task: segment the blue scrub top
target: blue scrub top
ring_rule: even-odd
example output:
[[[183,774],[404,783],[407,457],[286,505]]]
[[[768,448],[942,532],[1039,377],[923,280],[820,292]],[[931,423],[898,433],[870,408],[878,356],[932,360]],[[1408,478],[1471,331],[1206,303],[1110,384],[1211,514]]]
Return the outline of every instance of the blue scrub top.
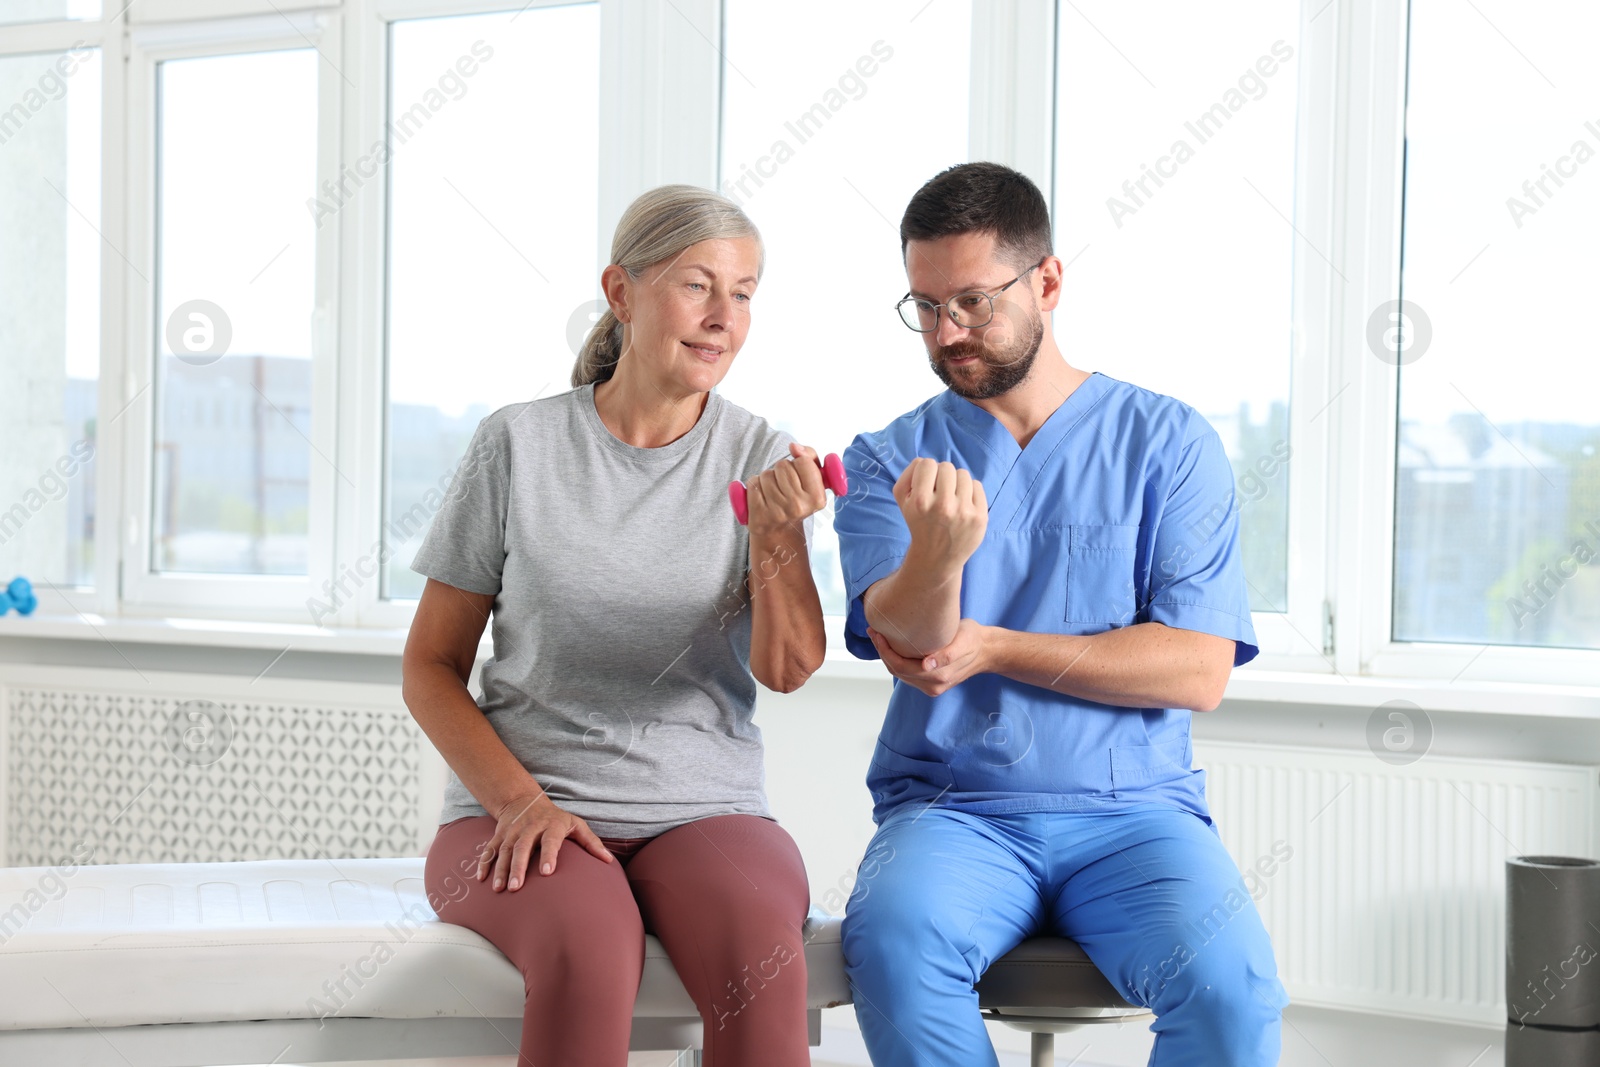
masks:
[[[876,660],[861,602],[863,591],[898,568],[911,542],[892,487],[912,458],[929,457],[969,470],[983,485],[990,511],[984,540],[963,568],[960,615],[984,624],[1037,633],[1092,634],[1149,621],[1234,639],[1236,667],[1258,654],[1241,560],[1232,470],[1218,434],[1197,411],[1172,398],[1094,372],[1058,408],[1022,449],[1000,420],[948,389],[876,433],[859,434],[843,456],[852,487],[834,506],[848,601],[845,644],[856,657]],[[1123,809],[1153,804],[1190,810],[1209,822],[1203,771],[1191,769],[1190,712],[1185,709],[1132,709],[1084,700],[985,672],[933,698],[897,679],[867,777],[877,824],[902,803],[931,803],[981,813]]]

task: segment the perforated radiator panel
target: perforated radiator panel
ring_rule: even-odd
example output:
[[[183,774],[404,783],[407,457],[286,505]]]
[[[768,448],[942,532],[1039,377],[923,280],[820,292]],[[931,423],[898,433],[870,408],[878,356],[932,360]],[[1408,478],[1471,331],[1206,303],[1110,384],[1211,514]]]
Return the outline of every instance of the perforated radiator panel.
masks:
[[[321,706],[314,700],[251,699],[242,680],[218,679],[217,691],[204,699],[175,693],[123,693],[55,686],[3,687],[7,755],[5,863],[14,867],[68,863],[193,862],[317,857],[393,857],[419,854],[419,776],[426,739],[406,709]]]

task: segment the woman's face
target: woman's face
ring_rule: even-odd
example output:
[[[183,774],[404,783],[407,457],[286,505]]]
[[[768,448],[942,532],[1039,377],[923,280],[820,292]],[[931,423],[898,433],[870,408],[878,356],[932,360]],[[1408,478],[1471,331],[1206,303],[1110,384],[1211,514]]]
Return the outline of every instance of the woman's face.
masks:
[[[624,354],[662,383],[674,385],[686,392],[704,392],[719,384],[744,342],[750,323],[750,307],[760,266],[760,245],[755,237],[706,240],[693,245],[677,256],[649,268],[637,279],[628,278],[619,268],[607,268],[607,293],[623,318],[629,350]]]

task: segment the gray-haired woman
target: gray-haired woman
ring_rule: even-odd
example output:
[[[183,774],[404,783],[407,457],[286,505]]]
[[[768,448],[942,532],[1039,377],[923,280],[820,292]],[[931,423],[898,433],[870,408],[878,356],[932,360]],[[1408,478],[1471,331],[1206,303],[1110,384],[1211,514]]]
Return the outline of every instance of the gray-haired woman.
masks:
[[[527,988],[521,1062],[568,1067],[611,1067],[625,1063],[646,931],[658,936],[701,1013],[709,1064],[786,1066],[808,1064],[802,927],[810,899],[800,851],[766,808],[761,731],[751,722],[757,681],[780,692],[798,688],[823,661],[822,611],[807,561],[811,516],[826,503],[816,453],[713,392],[744,343],[764,256],[758,231],[737,205],[709,191],[675,184],[642,194],[621,217],[602,282],[609,309],[589,334],[566,394],[501,408],[483,420],[412,568],[427,576],[403,662],[405,702],[452,768],[439,830],[426,858],[426,890],[441,919],[479,931],[520,968]],[[494,655],[482,668],[483,698],[475,703],[465,685],[491,611]],[[736,476],[748,484],[748,527],[730,516],[725,487]]]

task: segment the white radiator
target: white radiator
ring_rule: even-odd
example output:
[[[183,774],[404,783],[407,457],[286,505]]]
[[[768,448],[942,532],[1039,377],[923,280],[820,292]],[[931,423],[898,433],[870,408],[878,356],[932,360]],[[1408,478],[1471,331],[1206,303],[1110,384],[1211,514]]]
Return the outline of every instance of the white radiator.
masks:
[[[5,665],[0,673],[0,860],[10,866],[50,866],[64,863],[195,862],[280,858],[416,856],[433,837],[443,785],[444,763],[408,712],[396,686],[260,679],[232,676]]]
[[[1600,769],[1588,766],[1425,756],[1409,765],[1390,765],[1364,750],[1335,750],[1238,743],[1195,743],[1195,763],[1207,769],[1207,796],[1223,840],[1243,870],[1268,856],[1251,885],[1274,945],[1281,976],[1294,1001],[1426,1018],[1495,1024],[1504,1022],[1505,858],[1531,854],[1596,856],[1596,806]]]

